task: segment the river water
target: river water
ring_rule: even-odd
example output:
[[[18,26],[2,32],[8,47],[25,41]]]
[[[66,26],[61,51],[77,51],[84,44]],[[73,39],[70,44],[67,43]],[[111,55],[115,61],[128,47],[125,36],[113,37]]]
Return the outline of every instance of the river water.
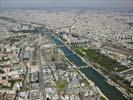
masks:
[[[93,68],[89,67],[87,68],[81,68],[80,71],[85,74],[86,77],[94,82],[96,86],[98,86],[103,93],[111,100],[126,100],[125,98],[119,90],[118,90],[113,86],[107,83],[105,78],[95,70]],[[62,51],[69,60],[77,66],[86,66],[87,64],[83,61],[82,60],[79,56],[78,56],[71,50],[66,46],[61,46],[65,44],[57,38],[54,38],[53,40],[56,45],[60,47],[60,51],[61,49]]]
[[[85,74],[86,77],[94,82],[96,86],[100,87],[99,88],[102,92],[103,93],[110,99],[108,100],[127,100],[118,89],[117,89],[113,86],[107,83],[105,78],[95,70],[93,68],[89,67],[87,68],[81,68],[80,71],[84,74]],[[60,49],[65,55],[69,60],[70,61],[77,66],[86,66],[87,64],[83,61],[82,60],[79,56],[78,56],[70,49],[66,46],[64,44],[61,40],[60,42],[60,39],[56,38],[53,38],[52,40]],[[46,34],[50,36],[53,35],[49,32],[50,33],[44,32],[44,34],[48,33]]]

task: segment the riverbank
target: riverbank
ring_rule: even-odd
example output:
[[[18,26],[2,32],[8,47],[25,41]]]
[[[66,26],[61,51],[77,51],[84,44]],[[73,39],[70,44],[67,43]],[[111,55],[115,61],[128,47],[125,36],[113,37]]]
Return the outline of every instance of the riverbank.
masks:
[[[92,86],[95,86],[95,83],[87,78],[85,75],[85,74],[82,73],[77,66],[74,65],[65,55],[60,49],[58,49],[62,56],[71,64],[73,68],[75,68],[78,73],[86,80],[86,82]],[[102,92],[96,85],[96,89],[97,88],[100,95],[104,98],[106,99],[104,100],[109,100]],[[77,55],[78,54],[71,49],[71,48],[64,44],[66,46],[71,50],[73,51],[73,53]],[[83,62],[86,62],[87,63],[84,59],[84,58],[81,59],[85,61]],[[81,58],[79,54],[78,56]],[[88,63],[87,65],[89,67]],[[55,43],[55,45],[56,45],[56,44]]]
[[[95,84],[102,92],[108,99],[109,97],[109,100],[127,100],[120,91],[119,91],[113,86],[107,83],[105,78],[95,70],[89,65],[89,67],[85,68],[79,68],[82,66],[88,66],[83,60],[83,59],[76,55],[73,50],[69,49],[70,47],[63,44],[65,43],[56,37],[56,39],[54,38],[52,38],[54,44],[55,43],[56,45],[61,51],[68,60],[73,64],[78,67],[78,68],[88,79],[93,81]],[[42,33],[45,34],[47,33]]]
[[[96,84],[95,83],[87,78],[80,70],[76,70],[81,74],[79,75],[82,75],[87,82],[92,86]],[[101,96],[105,98],[105,100],[109,100],[102,92],[97,86],[97,88]]]
[[[112,74],[110,73],[110,74],[107,73],[105,74],[105,72],[103,73],[104,68],[100,64],[97,63],[94,63],[95,62],[89,61],[92,64],[92,68],[97,71],[100,74],[106,79],[106,82],[109,84],[116,87],[125,96],[126,96],[126,98],[130,98],[133,97],[133,94],[132,93],[129,93],[128,95],[127,90],[120,85],[119,85],[119,83],[116,82],[117,80],[113,81],[111,80],[112,79],[112,76],[111,76]],[[77,53],[77,55],[81,56],[81,55],[83,55],[84,57],[83,59],[85,59],[87,63],[88,62],[88,58],[90,57],[85,52],[82,52],[80,50],[78,51],[79,52],[79,54]],[[81,55],[79,55],[80,53]],[[109,77],[111,77],[111,79]],[[109,76],[107,77],[107,76]],[[77,49],[76,49],[77,50]],[[80,52],[79,51],[80,51]],[[81,53],[82,53],[82,54]],[[114,78],[113,79],[114,79]]]

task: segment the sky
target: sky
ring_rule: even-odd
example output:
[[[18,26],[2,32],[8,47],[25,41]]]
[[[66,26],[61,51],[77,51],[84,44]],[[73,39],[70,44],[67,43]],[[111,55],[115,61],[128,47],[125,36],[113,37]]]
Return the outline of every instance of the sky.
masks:
[[[90,8],[92,7],[97,8],[101,7],[99,8],[133,8],[133,0],[0,0],[0,7],[5,8],[40,8],[55,7],[89,7],[87,8],[91,7]]]

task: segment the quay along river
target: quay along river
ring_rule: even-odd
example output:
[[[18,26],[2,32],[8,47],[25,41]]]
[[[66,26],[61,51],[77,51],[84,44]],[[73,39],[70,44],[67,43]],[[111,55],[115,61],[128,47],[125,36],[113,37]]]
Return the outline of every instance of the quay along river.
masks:
[[[94,82],[96,86],[100,87],[99,88],[102,92],[103,93],[110,99],[108,100],[127,100],[123,95],[117,88],[116,90],[116,87],[111,85],[106,82],[107,81],[104,77],[91,67],[86,67],[88,68],[80,68],[79,70],[84,74],[85,74],[86,77]],[[87,64],[78,56],[70,49],[66,46],[65,45],[60,39],[56,38],[52,38],[52,40],[60,49],[68,59],[70,61],[77,66],[87,66]]]

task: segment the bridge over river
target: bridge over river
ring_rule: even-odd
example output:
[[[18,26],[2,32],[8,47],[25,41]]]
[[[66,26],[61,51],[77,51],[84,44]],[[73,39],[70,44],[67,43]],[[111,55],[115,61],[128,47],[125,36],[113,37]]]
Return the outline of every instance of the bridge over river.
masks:
[[[59,48],[63,53],[68,60],[78,67],[79,67],[79,69],[86,77],[94,82],[96,86],[98,86],[103,93],[110,99],[108,100],[126,100],[126,99],[120,91],[113,86],[107,83],[107,80],[99,73],[91,67],[85,67],[83,66],[87,66],[89,65],[82,60],[84,59],[82,59],[72,50],[67,46],[66,47],[65,43],[58,38],[57,37],[53,37],[55,38],[52,38],[53,43],[57,46],[59,47]],[[52,35],[52,33],[48,32],[49,33],[41,31],[44,34]],[[81,68],[82,67],[84,68]]]

